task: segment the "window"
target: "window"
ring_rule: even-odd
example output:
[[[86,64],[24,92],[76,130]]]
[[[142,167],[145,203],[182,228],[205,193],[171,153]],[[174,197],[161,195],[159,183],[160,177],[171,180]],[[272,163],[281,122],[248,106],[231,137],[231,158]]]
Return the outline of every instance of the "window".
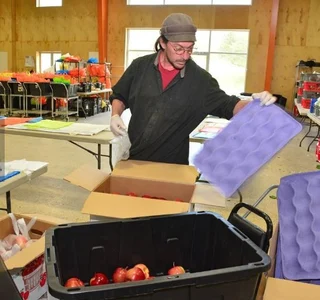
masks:
[[[59,59],[61,56],[62,55],[61,52],[37,52],[36,58],[37,64],[37,72],[43,73],[44,72],[52,67],[54,67],[55,61]],[[55,68],[52,68],[52,72],[53,70]]]
[[[252,0],[127,0],[127,5],[252,5]]]
[[[62,6],[62,0],[36,0],[36,7],[55,7]]]
[[[197,30],[197,40],[192,58],[197,64],[208,71],[213,77],[217,79],[221,88],[229,94],[233,94],[238,95],[245,90],[245,85],[247,62],[249,38],[249,30]],[[127,29],[125,67],[128,67],[135,58],[148,54],[154,53],[154,44],[159,35],[159,29]]]

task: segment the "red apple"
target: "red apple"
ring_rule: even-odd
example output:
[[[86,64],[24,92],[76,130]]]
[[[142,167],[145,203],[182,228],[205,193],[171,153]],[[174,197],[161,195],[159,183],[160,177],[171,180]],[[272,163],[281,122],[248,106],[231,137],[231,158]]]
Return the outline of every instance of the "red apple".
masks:
[[[70,288],[75,287],[79,287],[84,286],[84,284],[80,279],[73,277],[74,278],[69,278],[66,282],[64,286],[69,288],[72,287]]]
[[[148,279],[149,277],[149,270],[146,265],[142,264],[138,264],[133,267],[135,267],[140,268],[143,272],[145,275],[145,279]]]
[[[28,241],[24,236],[20,235],[19,234],[16,238],[15,242],[18,246],[19,244],[20,249],[21,249],[25,248]]]
[[[138,195],[137,194],[133,192],[130,192],[126,194],[127,196],[138,197]]]
[[[90,284],[91,286],[107,284],[109,283],[109,281],[105,274],[101,273],[95,273],[94,278],[93,276],[90,280]]]
[[[117,268],[113,274],[113,282],[115,283],[119,283],[127,281],[126,275],[127,273],[127,269],[125,269],[120,267],[118,268]]]
[[[173,266],[170,270],[169,268],[168,275],[175,275],[184,274],[185,272],[184,268],[181,266]]]
[[[146,279],[145,274],[141,269],[137,267],[132,267],[134,268],[129,269],[126,274],[126,277],[128,281],[137,281]]]

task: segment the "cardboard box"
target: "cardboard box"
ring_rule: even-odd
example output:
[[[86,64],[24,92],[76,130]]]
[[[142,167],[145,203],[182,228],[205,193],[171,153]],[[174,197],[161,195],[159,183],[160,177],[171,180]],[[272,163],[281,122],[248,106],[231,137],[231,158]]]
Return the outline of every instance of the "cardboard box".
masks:
[[[266,285],[263,298],[265,300],[302,300],[316,300],[320,299],[320,286],[316,285],[282,279],[274,278],[276,257],[277,243],[278,238],[279,226],[275,226],[274,234],[271,241],[269,254],[271,259],[271,267],[268,273],[268,277],[266,281]]]
[[[227,198],[226,198],[220,193],[209,183],[197,182],[195,186],[195,187],[194,193],[191,200],[191,203],[201,205],[209,206],[226,207]]]
[[[183,213],[189,211],[191,201],[195,187],[195,183],[198,173],[193,166],[160,163],[141,161],[129,160],[119,162],[114,169],[111,175],[88,166],[84,166],[76,170],[64,178],[69,182],[87,189],[91,192],[83,207],[82,212],[90,215],[91,220],[99,220],[107,218],[126,218],[150,216]],[[167,200],[158,200],[140,197],[146,195],[153,197],[162,197]],[[127,196],[128,193],[136,193],[139,197]]]
[[[45,245],[45,238],[41,236],[48,228],[63,223],[67,223],[66,221],[41,215],[21,215],[15,214],[16,219],[23,218],[27,224],[28,224],[32,217],[37,217],[37,220],[29,233],[30,237],[37,240],[28,247],[24,249],[5,261],[5,265],[12,276],[15,283],[23,299],[33,300],[37,300],[47,292],[46,275],[45,266],[43,256]],[[0,239],[4,238],[8,235],[14,233],[11,218],[7,215],[0,218]]]

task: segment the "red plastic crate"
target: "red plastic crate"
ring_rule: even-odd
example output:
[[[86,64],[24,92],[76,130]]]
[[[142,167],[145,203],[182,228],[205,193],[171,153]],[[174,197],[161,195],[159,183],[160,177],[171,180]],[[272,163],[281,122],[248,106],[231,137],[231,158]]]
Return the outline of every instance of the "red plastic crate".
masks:
[[[317,92],[318,90],[320,93],[320,82],[317,82],[305,81],[303,85],[303,89],[309,91],[313,91]]]
[[[302,96],[303,94],[303,88],[301,87],[299,87],[297,93],[297,95]]]
[[[302,98],[301,103],[302,107],[308,109],[310,108],[311,100],[312,99]]]

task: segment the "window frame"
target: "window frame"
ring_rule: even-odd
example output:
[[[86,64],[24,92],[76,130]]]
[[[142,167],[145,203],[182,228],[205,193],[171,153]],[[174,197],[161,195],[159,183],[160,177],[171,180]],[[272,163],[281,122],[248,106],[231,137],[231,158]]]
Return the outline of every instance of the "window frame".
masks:
[[[245,71],[243,85],[243,92],[245,89],[247,77],[247,71],[249,50],[250,29],[198,29],[198,32],[204,32],[204,38],[208,33],[208,42],[204,46],[208,45],[208,51],[204,51],[200,46],[198,50],[196,45],[193,55],[205,56],[206,62],[205,68],[210,74],[210,64],[212,63],[211,56],[214,55],[230,55],[235,56],[233,55],[245,56],[245,65],[244,67]],[[247,39],[246,52],[240,51],[219,51],[215,49],[212,49],[211,40],[214,39],[214,31],[218,32],[225,31],[228,33],[243,32],[247,32]],[[146,50],[144,46],[141,47],[141,49],[136,49],[134,46],[134,50],[129,50],[130,39],[129,41],[130,35],[130,30],[139,31],[151,30],[158,33],[155,36],[154,43],[157,37],[159,37],[159,33],[158,29],[154,28],[135,28],[131,27],[126,29],[125,50],[124,56],[125,64],[125,69],[131,64],[132,60],[129,61],[130,53],[139,52],[147,52],[144,54],[150,54],[155,52],[154,48]],[[225,87],[224,89],[228,93],[229,91]],[[213,77],[217,77],[213,74],[212,75]],[[216,79],[219,81],[219,78]]]
[[[60,3],[46,5],[43,3],[42,2],[47,0],[36,0],[36,6],[37,8],[44,7],[62,7],[63,5],[63,0],[50,0],[53,1],[58,2]]]
[[[60,51],[37,51],[36,54],[36,71],[37,73],[41,73],[43,72],[41,66],[42,66],[41,61],[41,54],[51,54],[51,66],[53,66],[55,65],[54,54],[60,54],[58,55],[62,56],[62,52]]]
[[[167,3],[167,1],[173,1],[171,0],[156,0],[159,2],[163,2],[161,3],[150,3],[151,1],[149,0],[147,4],[143,2],[145,1],[141,0],[141,3],[137,3],[131,4],[131,1],[140,1],[138,0],[127,0],[125,4],[129,6],[138,5],[163,5],[167,6],[172,5],[185,5],[183,6],[194,5],[198,6],[201,5],[212,5],[210,6],[217,5],[224,5],[243,6],[252,6],[252,0],[206,0],[209,2],[207,3],[200,3],[200,5],[198,0],[194,0],[194,3],[183,3],[179,4],[175,3]],[[243,1],[242,3],[238,3],[239,1]],[[225,3],[226,1],[232,3]],[[245,3],[248,2],[250,3]]]

